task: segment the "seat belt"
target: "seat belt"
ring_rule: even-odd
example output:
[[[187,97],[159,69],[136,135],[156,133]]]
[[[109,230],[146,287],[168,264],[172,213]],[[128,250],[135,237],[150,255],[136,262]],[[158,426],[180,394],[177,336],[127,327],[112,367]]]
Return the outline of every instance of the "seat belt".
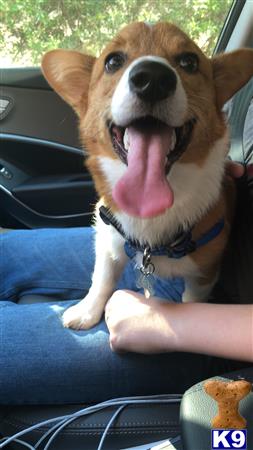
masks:
[[[245,121],[250,104],[253,97],[253,78],[233,97],[231,112],[229,116],[230,133],[231,141],[231,145],[229,153],[230,157],[234,160],[246,164],[249,162],[249,157],[251,156],[253,143],[250,151],[247,156],[244,154],[243,135]]]

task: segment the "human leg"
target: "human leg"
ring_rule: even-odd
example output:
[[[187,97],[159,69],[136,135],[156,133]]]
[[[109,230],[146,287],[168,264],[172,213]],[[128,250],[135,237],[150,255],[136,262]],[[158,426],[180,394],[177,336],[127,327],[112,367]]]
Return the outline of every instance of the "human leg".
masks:
[[[90,231],[56,230],[38,231],[28,231],[17,235],[5,240],[5,253],[8,257],[7,267],[2,267],[7,282],[1,284],[2,294],[0,305],[0,404],[24,404],[91,403],[117,396],[151,394],[170,392],[180,392],[204,377],[230,370],[225,360],[213,365],[210,358],[197,355],[181,354],[170,354],[146,356],[132,353],[119,355],[112,352],[109,345],[108,331],[103,321],[97,326],[87,331],[75,331],[63,328],[61,319],[64,309],[70,306],[73,302],[61,300],[50,303],[36,303],[28,305],[14,304],[12,300],[17,300],[19,295],[39,293],[49,294],[64,298],[77,298],[88,289],[93,266],[92,255],[92,235]],[[120,287],[126,287],[128,277],[124,275]],[[8,298],[3,296],[3,292],[8,293]]]
[[[62,229],[19,230],[0,235],[0,299],[8,299],[16,302],[23,295],[33,295],[35,294],[56,296],[58,299],[65,298],[71,298],[75,299],[83,297],[89,288],[94,264],[93,237],[94,231],[90,228],[70,228]]]
[[[40,303],[29,305],[18,305],[14,303],[5,301],[0,303],[0,404],[55,404],[78,403],[92,403],[119,396],[156,394],[169,392],[176,393],[182,392],[196,382],[206,377],[225,372],[237,368],[240,363],[231,363],[225,360],[198,355],[177,353],[154,355],[142,355],[133,353],[119,354],[112,352],[110,348],[108,331],[103,320],[95,327],[87,331],[76,331],[64,328],[61,319],[64,309],[70,306],[73,302],[63,301],[56,303]]]

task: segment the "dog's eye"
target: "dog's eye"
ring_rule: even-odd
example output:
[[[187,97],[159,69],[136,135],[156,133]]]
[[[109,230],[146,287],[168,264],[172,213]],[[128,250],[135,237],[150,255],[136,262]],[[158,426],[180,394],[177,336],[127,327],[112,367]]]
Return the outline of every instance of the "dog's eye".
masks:
[[[193,73],[197,72],[199,65],[199,59],[197,55],[193,53],[186,53],[182,54],[176,58],[177,62],[182,69],[189,73]]]
[[[124,53],[120,52],[116,52],[108,55],[105,60],[105,69],[107,73],[113,73],[120,69],[124,64],[126,60],[126,56]]]

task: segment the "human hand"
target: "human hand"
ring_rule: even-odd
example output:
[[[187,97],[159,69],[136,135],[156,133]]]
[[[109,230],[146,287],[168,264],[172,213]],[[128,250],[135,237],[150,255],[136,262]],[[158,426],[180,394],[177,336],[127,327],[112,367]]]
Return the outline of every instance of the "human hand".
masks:
[[[176,337],[173,328],[173,311],[177,305],[168,302],[165,304],[158,299],[150,298],[148,300],[142,295],[132,291],[118,290],[112,296],[106,305],[105,314],[106,321],[110,334],[110,344],[113,351],[120,352],[129,351],[147,354],[152,353],[161,353],[176,350]],[[171,309],[170,314],[168,314],[168,309]]]
[[[227,174],[231,176],[233,178],[238,178],[242,177],[245,171],[245,167],[243,164],[236,162],[233,161],[229,159],[229,160],[226,161],[226,168]]]
[[[226,168],[227,174],[231,176],[233,178],[238,178],[242,177],[245,171],[245,166],[241,163],[235,162],[231,160],[227,160],[226,163]],[[248,175],[253,176],[253,164],[250,164],[246,166],[246,168]]]

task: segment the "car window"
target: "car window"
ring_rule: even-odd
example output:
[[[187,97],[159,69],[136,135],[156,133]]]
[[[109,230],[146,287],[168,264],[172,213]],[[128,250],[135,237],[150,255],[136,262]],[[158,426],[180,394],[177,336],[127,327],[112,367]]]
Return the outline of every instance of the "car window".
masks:
[[[170,21],[178,25],[187,32],[208,55],[212,53],[226,16],[233,0],[115,0],[0,0],[0,67],[35,66],[40,65],[41,55],[53,48],[68,48],[83,49],[92,54],[97,55],[106,42],[114,35],[116,30],[130,22],[138,20],[152,22],[156,22],[160,20]]]

